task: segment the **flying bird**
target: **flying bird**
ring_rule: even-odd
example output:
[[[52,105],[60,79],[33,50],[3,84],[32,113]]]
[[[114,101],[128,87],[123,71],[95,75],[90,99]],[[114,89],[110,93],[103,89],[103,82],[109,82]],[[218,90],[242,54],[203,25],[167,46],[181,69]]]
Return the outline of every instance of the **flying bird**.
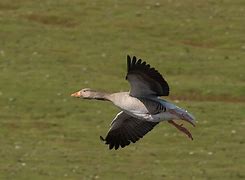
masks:
[[[144,136],[158,124],[163,121],[166,121],[185,134],[191,139],[193,140],[192,134],[182,124],[178,124],[173,120],[183,120],[194,126],[195,118],[184,109],[181,108],[172,103],[159,97],[169,95],[169,85],[159,72],[144,61],[133,56],[133,58],[127,55],[127,73],[126,77],[131,87],[130,92],[124,92],[110,93],[100,92],[87,88],[81,90],[70,95],[78,98],[89,99],[102,100],[111,102],[121,110],[112,121],[110,125],[110,128],[105,138],[100,135],[100,139],[105,142],[105,144],[109,145],[109,149],[115,148],[116,150],[120,147],[123,148],[131,143],[134,143]]]

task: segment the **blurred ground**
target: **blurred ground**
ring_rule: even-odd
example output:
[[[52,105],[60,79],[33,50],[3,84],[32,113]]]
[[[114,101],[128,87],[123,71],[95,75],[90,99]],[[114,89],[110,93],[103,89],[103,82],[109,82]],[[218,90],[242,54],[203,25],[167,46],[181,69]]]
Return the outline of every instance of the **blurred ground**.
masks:
[[[244,38],[245,26],[245,0],[203,0],[197,1],[187,0],[179,1],[175,0],[123,1],[109,0],[105,1],[61,0],[45,0],[41,1],[23,0],[0,0],[0,175],[0,179],[116,179],[216,179],[245,179],[245,157],[244,133],[245,121],[245,42]],[[110,151],[99,140],[99,135],[106,134],[110,122],[118,111],[115,107],[105,102],[86,101],[70,98],[70,93],[85,87],[113,92],[128,89],[128,85],[124,78],[126,71],[126,54],[134,55],[145,60],[160,71],[171,85],[171,95],[167,99],[187,109],[195,115],[198,121],[197,127],[193,128],[187,125],[193,133],[194,141],[191,141],[166,123],[161,124],[139,142],[119,151]]]

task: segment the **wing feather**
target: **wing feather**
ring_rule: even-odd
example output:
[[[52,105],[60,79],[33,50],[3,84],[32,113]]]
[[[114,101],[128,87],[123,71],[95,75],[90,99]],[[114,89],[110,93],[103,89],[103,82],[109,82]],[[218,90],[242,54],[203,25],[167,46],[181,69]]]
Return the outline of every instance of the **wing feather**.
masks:
[[[121,145],[121,148],[125,148],[124,147],[129,145],[132,141],[134,143],[136,142],[155,127],[158,123],[159,122],[150,122],[138,119],[131,116],[123,112],[119,112],[111,124],[111,128],[109,130],[105,139],[100,138],[106,142],[104,143],[109,145],[109,149],[118,149]]]
[[[169,86],[168,84],[159,72],[154,68],[150,67],[150,65],[140,59],[136,60],[138,59],[134,56],[131,60],[130,56],[127,56],[127,74],[126,78],[129,82],[131,86],[130,95],[133,96],[137,97],[154,96],[168,96],[169,94]]]

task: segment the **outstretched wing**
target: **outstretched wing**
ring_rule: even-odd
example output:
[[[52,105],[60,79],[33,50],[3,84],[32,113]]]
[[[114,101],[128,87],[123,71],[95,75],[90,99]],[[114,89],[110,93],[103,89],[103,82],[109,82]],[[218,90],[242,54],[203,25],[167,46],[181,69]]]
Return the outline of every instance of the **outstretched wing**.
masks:
[[[114,119],[111,124],[111,127],[108,132],[106,138],[100,137],[105,143],[109,145],[109,149],[114,149],[112,148],[118,149],[120,145],[122,148],[128,145],[132,142],[134,143],[137,141],[154,128],[154,126],[158,124],[158,122],[151,122],[138,119],[131,116],[122,111],[114,118]]]
[[[164,79],[160,73],[154,68],[150,67],[150,65],[140,59],[137,60],[135,56],[131,59],[130,56],[127,56],[127,74],[126,78],[129,82],[131,87],[130,94],[130,95],[135,97],[156,96],[168,96],[169,94],[169,88],[168,84]]]

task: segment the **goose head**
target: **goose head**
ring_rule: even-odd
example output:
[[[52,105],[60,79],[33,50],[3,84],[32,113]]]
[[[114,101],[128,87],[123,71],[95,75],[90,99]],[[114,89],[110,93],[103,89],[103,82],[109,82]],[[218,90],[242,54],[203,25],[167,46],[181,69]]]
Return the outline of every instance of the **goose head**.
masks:
[[[81,89],[81,90],[76,92],[70,95],[73,97],[81,98],[88,99],[93,99],[96,92],[93,90],[89,88],[83,88],[85,89]]]
[[[81,89],[81,90],[76,92],[70,95],[73,97],[81,98],[86,99],[90,99],[105,100],[109,100],[108,98],[108,94],[106,93],[96,91],[89,88],[83,88],[85,89]]]

